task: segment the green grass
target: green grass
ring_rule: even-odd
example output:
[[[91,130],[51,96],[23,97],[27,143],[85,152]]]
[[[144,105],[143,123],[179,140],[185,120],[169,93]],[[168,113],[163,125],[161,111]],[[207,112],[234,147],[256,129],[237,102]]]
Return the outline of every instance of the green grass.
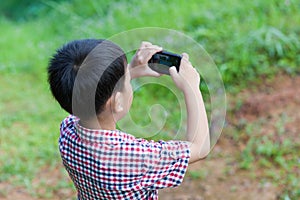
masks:
[[[299,37],[300,5],[297,0],[284,1],[278,0],[256,0],[245,2],[234,0],[199,1],[195,0],[187,2],[178,0],[152,1],[148,0],[142,1],[134,0],[120,1],[98,0],[48,1],[20,1],[12,0],[0,5],[1,16],[0,21],[1,30],[0,35],[0,74],[0,154],[0,181],[9,180],[24,185],[32,180],[41,167],[48,165],[55,166],[60,160],[57,145],[57,141],[59,133],[59,123],[67,115],[52,98],[47,85],[46,68],[49,59],[56,49],[64,43],[74,39],[85,38],[106,38],[126,30],[134,28],[154,26],[178,30],[193,38],[202,45],[212,57],[219,68],[228,91],[234,92],[248,86],[250,82],[258,82],[261,75],[272,76],[281,70],[291,74],[296,74],[300,72],[300,42]],[[262,166],[290,170],[297,161],[297,152],[289,150],[291,143],[279,144],[267,137],[254,136],[248,141],[246,150],[241,154],[240,164],[242,168],[251,169],[253,161],[257,159]],[[158,137],[164,138],[173,133],[178,127],[177,121],[181,118],[177,107],[169,103],[174,101],[175,96],[159,86],[148,86],[137,91],[132,112],[133,118],[142,125],[150,122],[150,118],[139,118],[158,99],[170,114],[165,126]],[[286,184],[287,189],[283,197],[296,198],[300,196],[298,187],[299,181],[290,176],[280,180],[280,184]],[[236,138],[240,138],[241,130],[236,130]],[[286,160],[287,154],[293,154],[293,159]],[[248,132],[253,132],[253,127],[247,126]],[[283,126],[279,122],[278,131]]]
[[[0,104],[0,112],[4,113],[0,118],[0,122],[1,130],[0,134],[1,148],[0,168],[1,174],[0,180],[11,178],[12,175],[22,179],[24,175],[31,180],[34,174],[42,166],[50,164],[55,164],[59,158],[58,156],[57,137],[59,133],[59,125],[57,122],[61,120],[65,114],[62,110],[58,108],[51,96],[47,93],[48,89],[42,81],[31,75],[25,74],[3,74],[0,80],[1,89]]]

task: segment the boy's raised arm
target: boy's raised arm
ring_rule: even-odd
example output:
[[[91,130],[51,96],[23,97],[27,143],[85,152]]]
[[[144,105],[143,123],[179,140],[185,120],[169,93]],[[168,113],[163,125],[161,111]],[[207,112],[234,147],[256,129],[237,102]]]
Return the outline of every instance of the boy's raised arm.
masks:
[[[199,91],[200,78],[199,74],[189,61],[189,58],[187,54],[183,54],[183,59],[182,57],[179,73],[174,66],[170,68],[170,74],[175,84],[184,94],[186,104],[187,112],[187,139],[190,143],[191,157],[188,163],[192,163],[201,159],[205,158],[208,154],[210,150],[210,138],[209,133],[208,122],[205,108],[201,92]]]
[[[210,140],[207,116],[203,100],[202,95],[199,89],[200,81],[200,77],[197,71],[193,67],[189,61],[188,55],[184,53],[181,61],[179,73],[174,66],[170,68],[170,74],[176,86],[183,92],[186,104],[187,112],[187,139],[190,143],[191,157],[189,161],[191,163],[199,160],[205,158],[208,154],[210,150]],[[163,50],[160,46],[154,45],[149,42],[143,42],[139,48],[128,66],[130,71],[131,79],[146,76],[158,77],[162,75],[154,71],[148,66],[148,62],[153,55],[158,52]]]

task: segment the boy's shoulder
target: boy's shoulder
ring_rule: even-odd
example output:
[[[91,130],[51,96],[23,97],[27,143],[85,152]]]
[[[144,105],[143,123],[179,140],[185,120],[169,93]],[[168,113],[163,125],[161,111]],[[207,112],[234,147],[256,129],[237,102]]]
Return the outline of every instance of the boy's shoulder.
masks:
[[[120,130],[113,130],[91,129],[87,128],[79,124],[79,118],[73,115],[69,115],[61,122],[60,133],[60,137],[71,137],[75,139],[79,142],[79,141],[83,142],[84,141],[90,143],[101,143],[118,144],[122,143],[124,145],[134,146],[138,146],[144,148],[151,148],[164,150],[168,151],[189,150],[190,143],[186,141],[174,140],[164,141],[166,140],[153,141],[155,140],[149,140],[142,138],[138,138],[131,134],[124,132]]]
[[[73,115],[70,115],[68,116],[62,120],[60,127],[63,128],[71,125],[75,125],[75,122],[76,124],[79,120],[79,118]]]
[[[86,141],[98,142],[113,141],[117,141],[121,142],[126,141],[147,141],[143,139],[139,139],[132,135],[122,131],[118,130],[114,130],[94,129],[90,129],[79,124],[80,119],[74,115],[70,115],[63,119],[61,123],[60,128],[61,138],[63,135],[63,137],[67,135],[74,134],[80,138]]]

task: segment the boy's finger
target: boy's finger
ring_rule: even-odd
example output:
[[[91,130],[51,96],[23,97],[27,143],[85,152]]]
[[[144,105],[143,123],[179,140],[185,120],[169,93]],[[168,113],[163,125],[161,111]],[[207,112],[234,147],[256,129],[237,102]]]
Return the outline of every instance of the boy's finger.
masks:
[[[150,46],[152,47],[147,47],[148,50],[149,48],[149,52],[154,53],[161,51],[162,51],[163,48],[159,46],[155,45]]]
[[[155,52],[157,50],[162,50],[162,47],[161,47],[157,45],[154,45],[152,46],[154,50],[155,48]]]
[[[152,72],[151,76],[155,77],[159,77],[163,74],[161,74],[152,70],[151,74]]]
[[[151,51],[149,52],[151,55],[152,56],[156,53],[161,51],[164,49],[161,47],[156,46],[155,48],[151,49]]]
[[[189,60],[189,55],[186,53],[182,53],[182,57],[187,60]]]
[[[145,41],[143,41],[141,45],[141,47],[148,47],[152,45],[152,43]]]
[[[177,70],[175,66],[173,66],[169,68],[169,72],[171,76],[173,79],[173,81],[176,77],[177,79],[178,74]]]
[[[158,46],[153,47],[152,45],[153,48],[152,48],[148,51],[145,52],[146,57],[145,55],[145,57],[149,60],[154,54],[163,50],[163,48]]]

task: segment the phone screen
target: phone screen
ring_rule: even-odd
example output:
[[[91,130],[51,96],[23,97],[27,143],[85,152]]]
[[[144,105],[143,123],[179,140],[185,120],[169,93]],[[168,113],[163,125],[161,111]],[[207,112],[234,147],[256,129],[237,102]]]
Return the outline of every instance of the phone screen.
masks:
[[[180,55],[165,51],[161,51],[163,52],[159,52],[153,55],[152,57],[149,61],[149,67],[153,70],[163,74],[169,74],[169,68],[173,66],[175,66],[178,72],[181,60],[182,57]]]

